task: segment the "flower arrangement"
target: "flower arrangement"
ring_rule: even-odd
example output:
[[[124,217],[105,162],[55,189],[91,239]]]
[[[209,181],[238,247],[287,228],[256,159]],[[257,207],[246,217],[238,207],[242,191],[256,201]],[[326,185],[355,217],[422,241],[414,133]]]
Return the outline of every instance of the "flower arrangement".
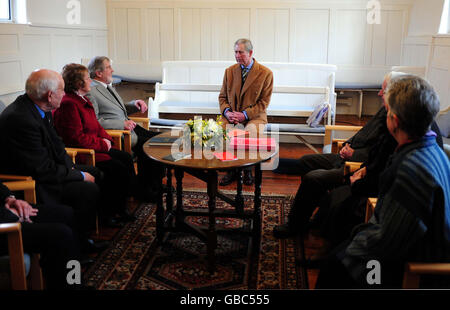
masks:
[[[189,128],[190,138],[192,145],[200,144],[204,147],[215,148],[222,146],[223,141],[227,139],[226,131],[222,126],[221,116],[219,114],[215,120],[211,119],[205,120],[200,119],[202,118],[194,118],[194,120],[190,119],[186,124],[187,128]]]

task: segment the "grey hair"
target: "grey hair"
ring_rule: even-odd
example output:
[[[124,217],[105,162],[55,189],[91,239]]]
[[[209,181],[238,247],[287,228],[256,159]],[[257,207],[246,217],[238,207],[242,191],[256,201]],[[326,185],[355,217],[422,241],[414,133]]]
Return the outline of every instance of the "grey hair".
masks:
[[[440,107],[439,97],[431,85],[427,81],[420,77],[413,75],[405,74],[394,78],[390,81],[387,91],[387,97],[386,101],[389,107],[391,113],[395,114],[399,120],[399,128],[406,132],[410,138],[416,139],[424,136],[429,129],[435,117],[439,111]]]
[[[390,71],[384,76],[384,80],[385,80],[389,83],[392,79],[399,78],[397,77],[408,75],[407,73],[395,71]]]
[[[111,62],[109,58],[105,56],[96,56],[90,60],[88,65],[88,69],[90,76],[91,79],[96,78],[96,72],[100,71],[100,72],[105,70],[104,61],[107,60],[110,62]]]
[[[42,76],[42,77],[38,79],[34,78],[30,75],[26,82],[25,89],[26,93],[31,99],[36,100],[44,100],[49,91],[56,92],[59,86],[59,78],[55,75]]]
[[[245,38],[241,38],[236,41],[234,45],[235,46],[239,44],[244,44],[244,47],[247,52],[253,51],[253,46],[250,40]]]

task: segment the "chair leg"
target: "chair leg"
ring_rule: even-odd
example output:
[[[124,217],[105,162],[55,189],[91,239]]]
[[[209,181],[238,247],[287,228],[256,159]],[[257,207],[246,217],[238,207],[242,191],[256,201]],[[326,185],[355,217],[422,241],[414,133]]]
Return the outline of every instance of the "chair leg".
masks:
[[[96,224],[96,235],[98,238],[99,234],[99,216],[97,212],[96,215],[96,220],[95,218]]]
[[[42,272],[39,261],[40,261],[40,255],[38,254],[32,254],[31,257],[31,266],[30,270],[31,284],[31,289],[34,290],[43,290],[44,286]]]

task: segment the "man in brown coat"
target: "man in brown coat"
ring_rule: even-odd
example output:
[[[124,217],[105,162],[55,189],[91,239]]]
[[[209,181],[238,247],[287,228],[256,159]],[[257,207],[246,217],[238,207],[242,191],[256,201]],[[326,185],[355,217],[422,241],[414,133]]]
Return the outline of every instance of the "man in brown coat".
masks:
[[[266,110],[270,102],[273,86],[273,75],[270,69],[260,64],[252,57],[253,53],[253,47],[251,41],[247,39],[240,39],[235,42],[234,47],[235,57],[237,64],[231,66],[225,70],[222,88],[219,97],[220,110],[225,119],[224,124],[243,124],[246,130],[256,134],[263,130],[264,126],[267,122],[267,117]],[[230,171],[220,180],[220,185],[230,185],[236,178],[236,172]],[[253,184],[253,178],[250,169],[244,170],[244,184],[249,185]]]

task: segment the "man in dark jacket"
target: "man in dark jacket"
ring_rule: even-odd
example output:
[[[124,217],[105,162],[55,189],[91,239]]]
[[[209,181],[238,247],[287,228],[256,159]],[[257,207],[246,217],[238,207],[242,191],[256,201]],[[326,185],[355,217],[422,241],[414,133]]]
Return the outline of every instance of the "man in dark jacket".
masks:
[[[41,258],[40,262],[46,282],[46,289],[60,289],[69,287],[66,278],[68,270],[65,265],[71,260],[79,260],[79,250],[78,243],[71,227],[73,219],[73,212],[70,207],[62,205],[44,205],[32,206],[25,201],[21,200],[15,198],[6,186],[0,183],[0,223],[10,223],[21,222],[22,238],[23,242],[24,252],[29,253],[37,253],[41,254]],[[0,240],[0,254],[7,254],[6,237]]]
[[[278,238],[286,238],[292,236],[301,231],[305,232],[308,227],[308,221],[316,207],[321,204],[328,205],[327,192],[345,184],[344,167],[346,161],[352,161],[363,162],[364,168],[356,172],[353,177],[354,181],[362,179],[361,186],[370,186],[367,184],[378,184],[378,173],[370,174],[370,178],[364,178],[368,171],[381,171],[384,167],[388,157],[393,151],[396,145],[395,141],[388,132],[386,125],[386,117],[387,113],[384,98],[386,88],[392,77],[404,74],[397,72],[390,72],[385,76],[379,96],[383,98],[383,106],[371,120],[351,138],[347,140],[339,154],[320,154],[306,155],[299,159],[296,168],[301,176],[302,181],[290,210],[287,223],[274,227],[274,236]]]
[[[50,204],[63,204],[71,206],[75,212],[75,228],[83,244],[83,248],[88,251],[97,249],[91,241],[87,239],[88,232],[94,221],[99,193],[94,177],[90,173],[81,171],[76,168],[65,150],[65,146],[53,127],[51,111],[58,108],[64,94],[64,82],[60,74],[50,70],[42,69],[32,73],[26,81],[26,94],[20,96],[0,114],[0,143],[2,147],[0,154],[0,172],[5,173],[31,176],[36,182],[37,203]]]

